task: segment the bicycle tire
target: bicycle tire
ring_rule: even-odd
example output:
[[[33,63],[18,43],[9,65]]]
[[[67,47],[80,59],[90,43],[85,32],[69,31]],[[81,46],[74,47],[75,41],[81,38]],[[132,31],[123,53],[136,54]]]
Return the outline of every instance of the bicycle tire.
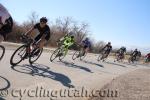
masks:
[[[52,55],[50,57],[50,61],[52,62],[56,59],[58,54],[60,50],[58,47],[55,51],[53,51]],[[57,53],[56,54],[56,55],[53,54]],[[54,55],[54,59],[53,57]]]
[[[1,51],[2,49],[2,54],[0,54],[0,59],[1,61],[4,56],[5,52],[5,47],[1,45],[0,46]]]
[[[11,65],[14,66],[20,63],[24,58],[23,57],[17,62],[13,62],[13,59],[16,54],[19,50],[23,48],[26,49],[27,47],[27,45],[23,45],[21,46],[15,50],[15,51],[11,57],[10,62]]]

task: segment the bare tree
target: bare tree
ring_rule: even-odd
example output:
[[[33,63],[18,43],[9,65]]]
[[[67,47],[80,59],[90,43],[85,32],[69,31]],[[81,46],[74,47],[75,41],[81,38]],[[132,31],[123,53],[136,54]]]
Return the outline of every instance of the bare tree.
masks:
[[[31,24],[32,25],[36,24],[39,18],[38,19],[38,15],[34,10],[34,13],[33,11],[29,17],[29,21]]]
[[[62,32],[63,35],[69,32],[70,28],[71,25],[73,21],[72,22],[72,18],[68,17],[65,18],[61,19],[63,18],[58,18],[56,19],[56,23],[57,29],[61,32]]]
[[[77,43],[79,43],[87,36],[89,31],[88,30],[88,26],[90,26],[86,23],[81,23],[81,25],[80,26],[75,23],[73,27],[73,30],[76,34],[76,39]]]
[[[7,35],[6,40],[6,41],[15,42],[20,42],[20,37],[23,32],[24,34],[24,30],[23,27],[21,27],[18,23],[14,21],[13,26],[13,28],[12,32]]]
[[[103,41],[99,41],[96,43],[92,43],[94,44],[93,48],[93,52],[98,53],[102,50],[101,49],[105,46],[105,43]]]
[[[31,27],[32,27],[37,23],[39,18],[38,19],[38,14],[36,12],[32,12],[30,16],[29,14],[29,20],[24,22],[22,25],[22,26],[24,30],[25,31],[29,31],[27,30],[31,29]],[[31,35],[32,37],[36,37],[35,36],[37,33],[37,31],[33,31]]]

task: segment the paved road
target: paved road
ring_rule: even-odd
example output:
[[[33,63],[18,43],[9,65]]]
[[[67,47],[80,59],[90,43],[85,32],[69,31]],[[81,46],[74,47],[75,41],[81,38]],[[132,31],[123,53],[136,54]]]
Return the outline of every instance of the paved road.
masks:
[[[77,90],[79,94],[80,93],[84,91],[88,91],[89,95],[91,93],[90,91],[94,89],[99,89],[120,75],[130,72],[137,69],[144,68],[149,68],[148,66],[138,65],[130,65],[126,63],[114,63],[112,59],[110,58],[105,62],[98,62],[96,61],[97,55],[92,54],[88,54],[84,61],[76,60],[74,61],[70,58],[72,57],[71,55],[67,55],[63,62],[59,62],[57,59],[53,62],[48,61],[52,52],[43,52],[42,56],[40,58],[35,64],[31,65],[28,62],[28,60],[26,60],[21,63],[17,66],[11,66],[9,62],[11,56],[14,51],[15,47],[10,47],[5,46],[6,48],[6,53],[3,59],[0,63],[0,87],[1,91],[3,88],[3,93],[0,92],[1,98],[6,98],[6,100],[20,100],[18,99],[25,100],[53,100],[51,99],[57,100],[87,100],[87,98],[82,94],[83,98],[81,99],[81,97],[77,97],[82,95],[77,94]],[[6,93],[7,95],[6,90],[8,90],[8,94],[6,97],[2,97],[2,94]],[[68,97],[68,95],[71,96],[75,95],[76,97]],[[64,97],[64,93],[65,95],[67,97]]]

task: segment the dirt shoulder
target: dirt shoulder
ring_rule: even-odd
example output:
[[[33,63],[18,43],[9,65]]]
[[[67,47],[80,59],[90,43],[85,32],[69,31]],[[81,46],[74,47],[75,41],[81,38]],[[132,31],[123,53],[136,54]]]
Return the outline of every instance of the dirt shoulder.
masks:
[[[101,90],[102,91],[97,92],[97,95],[95,95],[99,97],[95,97],[88,99],[91,100],[150,100],[150,69],[139,69],[137,70],[136,70],[132,72],[128,73],[124,75],[122,75],[117,78],[110,83],[104,86]]]

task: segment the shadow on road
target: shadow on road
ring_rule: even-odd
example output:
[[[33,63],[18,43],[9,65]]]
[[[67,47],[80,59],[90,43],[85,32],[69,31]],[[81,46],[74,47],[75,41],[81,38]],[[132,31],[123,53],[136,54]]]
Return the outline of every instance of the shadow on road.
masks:
[[[70,67],[81,69],[87,72],[94,73],[88,68],[84,67],[80,65],[76,65],[76,64],[65,61],[60,61],[63,63],[67,66]]]
[[[95,63],[88,61],[82,61],[89,64],[97,65],[95,66],[103,67],[104,69],[104,66],[100,64]]]
[[[111,62],[105,62],[105,63],[114,65],[124,67],[125,67],[127,66],[123,65]]]
[[[10,84],[9,80],[8,80],[5,78],[1,76],[0,77],[0,91],[7,90],[8,90],[9,86],[10,88]],[[4,87],[1,87],[3,82],[4,83],[5,83]],[[1,97],[0,99],[1,100]]]
[[[137,68],[137,64],[135,63],[131,63],[125,62],[124,64],[132,66],[136,66]]]
[[[7,100],[1,97],[0,98],[0,99],[1,100]]]
[[[40,76],[53,79],[54,80],[58,81],[65,86],[71,88],[69,87],[73,87],[75,86],[71,85],[71,80],[65,75],[51,71],[49,67],[41,64],[35,64],[31,65],[26,64],[22,65],[12,66],[11,68],[16,71],[21,73],[28,74],[32,75],[33,76],[37,75]],[[21,69],[18,69],[19,68]]]

